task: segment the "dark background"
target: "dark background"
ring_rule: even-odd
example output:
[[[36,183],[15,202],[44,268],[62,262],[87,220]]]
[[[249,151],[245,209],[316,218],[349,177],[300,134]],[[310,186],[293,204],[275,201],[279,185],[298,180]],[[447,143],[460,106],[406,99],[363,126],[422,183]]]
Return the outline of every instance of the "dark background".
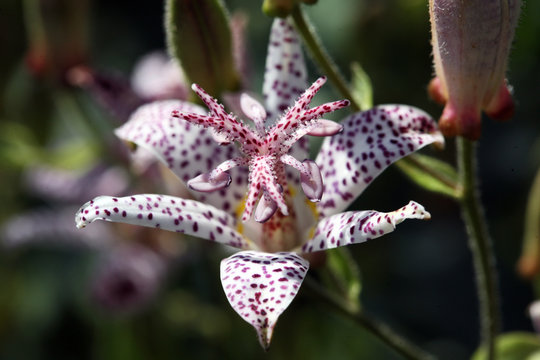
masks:
[[[97,254],[89,250],[39,241],[0,250],[0,359],[212,359],[233,358],[390,359],[397,358],[370,334],[302,292],[278,322],[270,351],[265,354],[259,347],[253,329],[231,310],[219,284],[219,261],[224,256],[219,248],[206,244],[189,246],[193,253],[189,261],[177,260],[158,297],[134,314],[119,314],[104,310],[89,297],[88,285]],[[392,166],[353,204],[356,209],[394,210],[412,199],[426,206],[433,218],[428,222],[409,221],[400,226],[397,232],[351,249],[362,271],[362,301],[367,312],[390,323],[396,330],[444,359],[467,359],[478,344],[478,317],[473,272],[464,229],[455,201],[420,189]],[[515,266],[521,250],[525,208],[532,179],[540,164],[539,61],[540,4],[530,1],[524,6],[509,65],[508,75],[517,105],[515,117],[505,124],[484,119],[478,159],[483,202],[497,254],[501,293],[504,331],[532,331],[526,308],[536,298],[529,283],[518,276]],[[418,106],[438,118],[442,109],[427,98],[425,88],[432,75],[428,3],[420,0],[322,0],[308,11],[321,39],[348,78],[350,62],[359,61],[373,82],[375,104],[400,103]],[[10,143],[28,142],[47,154],[71,135],[58,114],[56,93],[77,91],[30,75],[24,61],[28,45],[21,0],[0,0],[0,122],[3,132],[0,155],[0,224],[15,215],[45,204],[27,191],[21,179],[25,167],[43,160]],[[161,1],[95,1],[90,4],[89,62],[97,69],[113,70],[127,76],[140,55],[165,47]],[[268,33],[272,20],[261,13],[259,1],[225,1],[230,11],[241,10],[249,17],[248,40],[254,76],[250,87],[256,91],[261,88]],[[454,140],[449,139],[444,152],[423,151],[454,163]],[[310,62],[310,81],[320,75]],[[334,99],[337,95],[327,88],[322,97]],[[98,149],[90,157],[104,156]],[[98,108],[89,97],[85,103]]]

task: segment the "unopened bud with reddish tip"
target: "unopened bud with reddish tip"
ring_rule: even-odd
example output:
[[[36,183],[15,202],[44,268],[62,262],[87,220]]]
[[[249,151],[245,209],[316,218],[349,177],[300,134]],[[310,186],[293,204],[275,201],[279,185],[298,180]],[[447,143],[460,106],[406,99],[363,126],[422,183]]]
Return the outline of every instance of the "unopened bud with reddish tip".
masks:
[[[521,0],[500,0],[487,2],[480,0],[459,1],[451,0],[430,0],[430,11],[433,53],[436,75],[428,87],[429,94],[436,102],[446,104],[439,123],[441,131],[447,136],[462,136],[472,140],[479,139],[481,131],[481,112],[485,111],[488,116],[500,120],[506,120],[512,116],[514,106],[505,79],[505,74],[509,52],[518,18],[521,4]]]

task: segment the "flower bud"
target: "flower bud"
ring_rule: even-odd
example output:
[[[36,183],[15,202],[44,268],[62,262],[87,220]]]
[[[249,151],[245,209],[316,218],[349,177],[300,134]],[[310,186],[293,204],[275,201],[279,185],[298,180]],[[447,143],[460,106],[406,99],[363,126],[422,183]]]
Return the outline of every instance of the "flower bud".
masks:
[[[233,52],[233,47],[229,16],[222,0],[166,0],[166,30],[169,53],[181,64],[188,83],[197,83],[218,98],[223,92],[239,90],[241,84],[240,77],[235,66]]]
[[[505,78],[508,57],[521,5],[521,0],[500,0],[494,1],[470,0],[466,1],[446,0],[429,0],[433,53],[436,76],[430,83],[428,90],[433,100],[446,104],[439,122],[440,129],[447,136],[460,135],[472,140],[478,139],[481,131],[481,110],[485,111],[490,117],[504,121],[512,116],[514,107]]]

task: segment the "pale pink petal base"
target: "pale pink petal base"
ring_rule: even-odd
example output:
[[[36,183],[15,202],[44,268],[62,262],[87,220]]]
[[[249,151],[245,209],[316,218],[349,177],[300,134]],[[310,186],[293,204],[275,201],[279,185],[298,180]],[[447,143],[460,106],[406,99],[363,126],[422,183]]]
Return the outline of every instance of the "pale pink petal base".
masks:
[[[96,220],[105,220],[162,229],[175,232],[182,233],[213,241],[241,249],[246,249],[250,247],[247,241],[235,228],[235,219],[227,213],[212,206],[195,201],[162,195],[147,194],[119,197],[100,196],[82,206],[76,215],[75,221],[78,228],[82,228]]]
[[[289,305],[296,295],[309,267],[309,263],[297,254],[288,252],[274,253],[268,253],[249,251],[244,251],[222,260],[221,265],[221,279],[224,290],[229,301],[234,310],[246,321],[252,325],[257,331],[261,345],[266,349],[269,347],[274,327],[280,315]]]
[[[318,210],[324,217],[341,212],[381,173],[391,164],[397,160],[431,143],[444,144],[444,139],[437,127],[435,122],[428,114],[421,110],[413,107],[402,105],[384,105],[375,107],[368,111],[353,114],[346,118],[342,123],[344,130],[330,138],[326,138],[316,160],[324,180],[325,188],[322,199],[318,204]]]
[[[411,200],[407,205],[395,211],[387,213],[383,213],[372,210],[366,211],[353,211],[341,213],[321,220],[317,226],[313,238],[303,245],[302,250],[307,253],[360,243],[379,237],[387,233],[394,231],[397,225],[407,219],[430,219],[430,214],[419,204]]]

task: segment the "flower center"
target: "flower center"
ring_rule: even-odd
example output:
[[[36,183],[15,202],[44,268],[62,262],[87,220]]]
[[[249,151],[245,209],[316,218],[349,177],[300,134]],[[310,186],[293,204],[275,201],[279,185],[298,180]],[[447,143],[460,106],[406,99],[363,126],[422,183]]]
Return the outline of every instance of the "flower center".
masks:
[[[236,166],[248,166],[250,171],[248,192],[242,220],[247,221],[253,214],[256,221],[266,223],[279,208],[282,215],[286,216],[290,213],[286,198],[288,193],[284,165],[288,165],[299,171],[301,185],[307,198],[314,202],[320,201],[323,190],[322,177],[316,164],[310,160],[299,161],[288,153],[291,147],[305,135],[320,136],[330,136],[342,131],[342,126],[332,121],[321,119],[322,115],[349,106],[349,100],[341,100],[309,108],[311,100],[325,82],[327,78],[321,77],[299,97],[295,104],[279,118],[273,126],[266,128],[265,123],[267,116],[264,107],[258,102],[246,94],[242,95],[240,104],[244,114],[254,122],[254,130],[227,112],[222,105],[209,95],[199,86],[195,84],[191,87],[208,107],[210,111],[209,115],[203,115],[173,111],[173,116],[213,130],[216,134],[215,139],[221,143],[236,141],[239,145],[242,156],[225,161],[209,172],[200,175],[188,181],[188,186],[193,190],[207,192],[222,189],[230,184],[231,178],[227,171]]]

